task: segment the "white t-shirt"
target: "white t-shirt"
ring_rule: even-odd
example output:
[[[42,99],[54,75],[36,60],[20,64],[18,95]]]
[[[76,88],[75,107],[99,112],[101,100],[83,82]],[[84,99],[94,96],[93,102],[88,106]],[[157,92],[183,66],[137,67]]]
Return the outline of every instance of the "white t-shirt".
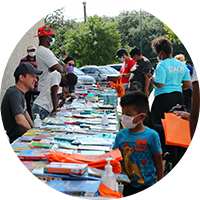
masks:
[[[192,82],[199,81],[200,81],[200,65],[196,65],[194,68],[194,74],[193,72]]]
[[[51,87],[57,85],[58,87],[61,81],[61,75],[56,69],[55,71],[51,72],[49,76],[48,76],[42,89],[39,95],[33,103],[45,109],[50,113],[52,112],[53,108],[53,104],[51,94]]]
[[[36,59],[38,70],[42,70],[43,72],[39,77],[39,79],[38,90],[41,91],[47,78],[50,74],[49,68],[50,68],[56,64],[58,64],[58,60],[55,56],[53,52],[49,49],[45,47],[40,45],[37,50],[36,57]]]

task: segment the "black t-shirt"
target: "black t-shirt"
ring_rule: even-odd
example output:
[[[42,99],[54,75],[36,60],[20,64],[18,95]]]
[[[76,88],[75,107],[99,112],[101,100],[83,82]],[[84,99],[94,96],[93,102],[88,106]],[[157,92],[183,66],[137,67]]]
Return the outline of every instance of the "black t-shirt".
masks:
[[[142,85],[142,91],[144,91],[145,83],[145,79],[144,75],[148,73],[144,72],[143,73],[144,68],[151,70],[152,68],[151,62],[145,57],[143,55],[143,59],[140,60],[136,62],[137,63],[133,66],[131,70],[131,74],[129,80],[130,83],[134,81],[137,81],[141,83]],[[152,91],[153,87],[152,83],[150,81],[149,90],[150,91]]]
[[[1,112],[3,124],[7,134],[10,140],[10,144],[11,143],[19,137],[23,135],[24,133],[20,128],[16,122],[15,119],[15,115],[21,113],[25,115],[26,112],[25,95],[23,92],[16,87],[15,86],[11,86],[6,92],[3,98],[1,106]]]

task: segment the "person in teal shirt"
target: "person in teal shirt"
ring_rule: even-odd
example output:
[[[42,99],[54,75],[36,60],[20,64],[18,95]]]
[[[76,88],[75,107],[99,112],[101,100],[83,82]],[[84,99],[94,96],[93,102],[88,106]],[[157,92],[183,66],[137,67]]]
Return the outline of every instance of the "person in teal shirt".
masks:
[[[191,80],[189,72],[185,64],[177,60],[172,57],[172,53],[173,49],[170,41],[166,37],[162,36],[157,38],[152,41],[152,47],[156,52],[159,63],[156,68],[155,74],[155,78],[149,73],[150,80],[155,86],[154,98],[153,104],[151,110],[153,118],[155,124],[161,124],[161,118],[164,118],[164,113],[168,112],[170,109],[178,104],[183,105],[184,103],[184,97],[182,93],[182,89],[186,89],[191,87]]]

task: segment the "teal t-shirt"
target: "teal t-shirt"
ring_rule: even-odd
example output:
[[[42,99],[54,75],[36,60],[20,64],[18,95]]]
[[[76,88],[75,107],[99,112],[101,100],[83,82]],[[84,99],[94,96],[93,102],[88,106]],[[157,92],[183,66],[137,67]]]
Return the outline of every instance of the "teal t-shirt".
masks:
[[[117,148],[121,151],[123,159],[122,162],[122,169],[128,174],[131,181],[131,185],[136,188],[143,186],[150,186],[156,183],[156,170],[154,160],[154,155],[158,155],[162,154],[162,150],[159,136],[157,132],[145,126],[145,131],[137,133],[130,132],[127,128],[120,130],[117,134],[113,148],[113,149],[117,149]]]
[[[156,77],[154,81],[157,83],[165,84],[164,85],[164,86],[160,88],[157,87],[156,86],[154,95],[155,97],[161,94],[167,93],[178,92],[182,92],[182,81],[191,81],[189,70],[185,64],[173,58],[171,59],[166,59],[162,61],[157,65],[155,73]]]

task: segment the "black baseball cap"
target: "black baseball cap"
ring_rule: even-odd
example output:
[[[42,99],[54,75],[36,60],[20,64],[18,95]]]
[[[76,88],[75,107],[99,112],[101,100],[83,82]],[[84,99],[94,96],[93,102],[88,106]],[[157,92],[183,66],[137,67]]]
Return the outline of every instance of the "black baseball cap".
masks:
[[[123,56],[124,52],[127,56],[128,55],[126,50],[122,48],[121,48],[117,50],[117,56],[114,58],[118,58],[122,56]]]
[[[67,79],[70,87],[74,86],[78,83],[77,82],[78,77],[73,73],[67,73],[66,76]]]
[[[31,64],[27,63],[23,63],[19,65],[16,69],[14,73],[15,78],[16,77],[20,75],[28,73],[31,74],[41,75],[43,72],[43,71],[35,69]]]

